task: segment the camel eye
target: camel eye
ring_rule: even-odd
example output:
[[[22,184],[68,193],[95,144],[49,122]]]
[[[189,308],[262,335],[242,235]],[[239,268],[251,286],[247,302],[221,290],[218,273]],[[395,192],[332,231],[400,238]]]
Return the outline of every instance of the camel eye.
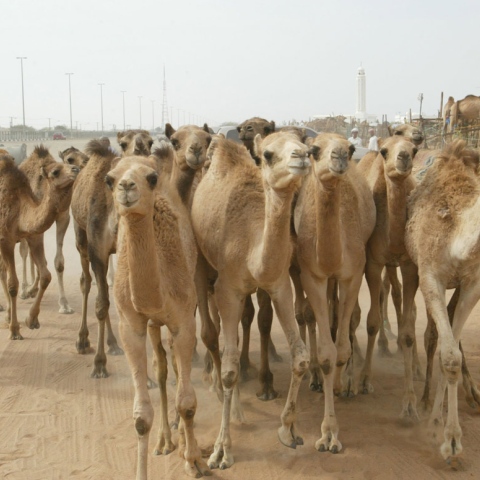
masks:
[[[74,158],[71,158],[71,157],[67,159],[67,162],[70,164],[74,164]]]
[[[177,150],[180,148],[180,142],[176,139],[171,139],[171,142],[174,149]]]
[[[149,186],[153,189],[156,185],[158,180],[158,176],[156,172],[154,172],[146,176]]]
[[[153,144],[153,141],[149,141],[148,144],[149,142],[149,147],[151,148]]]
[[[263,153],[263,155],[268,165],[269,164],[272,162],[273,155],[273,152],[266,150]]]
[[[127,143],[126,142],[122,142],[120,145],[122,149],[123,150],[125,151],[127,147]]]
[[[60,169],[56,169],[52,171],[52,176],[56,178],[57,177],[60,175]]]

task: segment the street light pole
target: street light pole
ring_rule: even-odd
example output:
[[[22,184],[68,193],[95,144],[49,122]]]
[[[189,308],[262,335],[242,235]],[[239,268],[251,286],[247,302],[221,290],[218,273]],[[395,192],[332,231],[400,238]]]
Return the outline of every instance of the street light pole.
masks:
[[[121,91],[122,95],[123,111],[123,129],[125,132],[125,99],[124,94],[127,92],[125,91]]]
[[[21,60],[21,72],[22,92],[22,99],[23,119],[23,139],[25,139],[25,115],[24,96],[24,89],[23,70],[23,60],[28,58],[26,57],[16,57],[16,58]]]
[[[106,85],[103,83],[98,83],[99,87],[100,85],[101,99],[101,125],[102,137],[104,132],[103,113],[103,85]]]
[[[138,96],[139,100],[139,110],[140,120],[140,124],[139,128],[142,129],[142,115],[141,102],[142,96]]]
[[[69,85],[69,96],[70,114],[70,136],[73,137],[72,128],[73,130],[72,115],[72,110],[71,91],[71,75],[73,75],[74,74],[70,72],[65,74],[68,75]]]

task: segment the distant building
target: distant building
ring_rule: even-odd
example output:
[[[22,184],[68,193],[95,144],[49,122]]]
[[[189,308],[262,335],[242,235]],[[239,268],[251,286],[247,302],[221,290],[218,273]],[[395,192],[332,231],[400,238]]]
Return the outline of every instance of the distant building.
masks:
[[[376,125],[378,122],[378,115],[367,113],[366,106],[366,78],[365,69],[361,66],[357,69],[356,82],[356,109],[355,114],[345,114],[346,121],[351,123],[354,120],[361,122],[366,121],[372,125]],[[323,114],[319,115],[314,115],[313,118],[322,119],[336,115],[328,115]]]

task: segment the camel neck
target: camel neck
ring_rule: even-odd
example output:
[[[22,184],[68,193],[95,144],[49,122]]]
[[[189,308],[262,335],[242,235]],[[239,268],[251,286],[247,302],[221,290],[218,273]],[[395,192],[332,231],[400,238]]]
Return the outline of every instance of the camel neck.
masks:
[[[195,177],[197,171],[188,167],[184,169],[181,169],[175,160],[172,167],[171,182],[174,187],[177,191],[180,196],[181,200],[184,205],[188,205],[190,194]]]
[[[40,234],[45,232],[53,223],[58,212],[57,206],[61,200],[61,194],[53,187],[51,183],[47,183],[47,186],[45,194],[41,200],[36,199],[35,203],[33,205],[29,202],[23,210],[20,221],[20,229],[31,234]]]
[[[342,244],[340,218],[340,203],[341,199],[340,190],[341,186],[340,179],[329,180],[328,182],[324,183],[315,177],[314,181],[315,185],[316,233],[316,251],[317,263],[321,266],[323,271],[332,273],[336,271],[341,267],[342,261]]]
[[[119,256],[119,261],[126,261],[128,269],[130,281],[131,299],[135,309],[140,313],[147,314],[152,314],[161,310],[163,303],[162,294],[162,290],[159,286],[160,282],[160,275],[158,263],[158,258],[155,247],[155,235],[152,214],[140,217],[139,215],[131,215],[121,217],[122,227],[120,230],[123,238],[119,242],[125,251],[126,255]],[[135,281],[131,281],[132,277]]]
[[[291,248],[290,230],[291,212],[291,206],[294,194],[294,190],[277,191],[265,184],[264,186],[265,196],[265,220],[262,239],[259,248],[258,255],[254,256],[258,267],[255,275],[257,278],[264,275],[269,279],[277,279],[290,262]]]
[[[407,217],[407,200],[406,181],[392,180],[387,177],[386,182],[388,209],[388,227],[389,249],[394,254],[403,254],[405,251],[405,245],[404,240]]]

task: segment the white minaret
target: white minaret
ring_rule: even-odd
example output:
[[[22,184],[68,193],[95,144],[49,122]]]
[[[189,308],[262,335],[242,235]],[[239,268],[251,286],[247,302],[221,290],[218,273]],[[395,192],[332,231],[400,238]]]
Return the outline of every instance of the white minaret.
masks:
[[[357,96],[356,113],[356,117],[362,119],[366,118],[366,79],[364,67],[360,66],[357,71]]]

